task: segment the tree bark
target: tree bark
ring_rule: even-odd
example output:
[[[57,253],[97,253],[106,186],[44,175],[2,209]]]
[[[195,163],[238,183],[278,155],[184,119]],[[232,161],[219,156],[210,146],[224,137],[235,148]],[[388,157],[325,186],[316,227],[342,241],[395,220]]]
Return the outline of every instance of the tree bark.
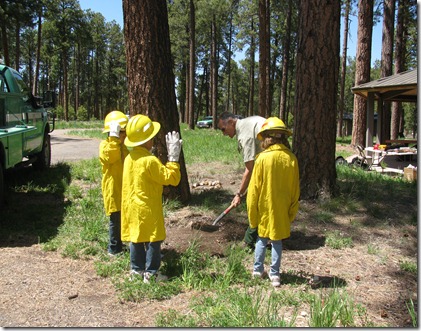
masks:
[[[254,115],[254,100],[255,78],[255,40],[252,34],[250,44],[250,58],[249,79],[249,89],[248,106],[248,110],[247,115],[250,116]],[[254,31],[254,19],[252,16],[251,21],[251,31]]]
[[[292,8],[292,0],[288,0],[288,10],[285,35],[283,51],[283,56],[282,73],[280,95],[280,104],[279,117],[287,124],[287,107],[286,109],[287,101],[287,88],[289,67],[290,57],[291,28]]]
[[[406,0],[398,0],[397,8],[398,8],[396,31],[395,56],[395,74],[405,71],[405,53],[404,30],[404,22],[405,12],[408,5]],[[401,102],[392,102],[391,119],[391,139],[397,139],[401,135],[403,135],[404,129],[404,122],[402,106]]]
[[[170,130],[180,132],[179,119],[176,103],[175,88],[175,78],[172,69],[172,64],[166,0],[146,0],[142,1],[132,0],[123,0],[123,11],[125,44],[127,65],[128,90],[130,114],[141,114],[149,116],[154,121],[158,121],[161,125],[161,129],[155,138],[156,154],[164,164],[167,160],[167,152],[165,136]],[[184,202],[190,200],[190,192],[183,151],[180,156],[181,182],[177,187],[169,186],[164,189],[165,196],[172,198],[177,198]]]
[[[259,115],[263,117],[268,117],[270,114],[271,105],[270,94],[270,6],[270,0],[259,0]]]
[[[344,23],[344,35],[342,55],[341,73],[340,88],[340,102],[338,118],[338,128],[337,133],[339,137],[343,137],[344,134],[342,129],[343,123],[343,117],[345,100],[344,99],[345,86],[345,82],[347,62],[347,55],[349,23],[349,16],[351,4],[351,0],[346,0],[345,6]]]
[[[213,117],[213,128],[216,129],[217,102],[218,98],[217,97],[218,70],[217,59],[217,46],[216,23],[216,17],[214,13],[211,24],[211,59],[210,63],[211,69],[210,68],[211,73],[210,82],[210,102],[211,114]]]
[[[188,84],[189,92],[189,113],[190,115],[189,128],[193,130],[195,125],[194,120],[194,113],[195,79],[195,72],[196,68],[195,63],[195,47],[196,49],[195,42],[195,8],[193,0],[190,0],[190,39],[189,56],[190,60],[189,67],[189,86]]]
[[[372,27],[373,29],[373,0],[359,0],[358,9],[359,10],[358,17],[357,44],[355,82],[355,86],[357,86],[370,81],[371,57]],[[365,140],[367,116],[367,106],[366,99],[358,95],[354,95],[354,110],[353,119],[352,144],[365,146]]]
[[[393,71],[393,52],[394,30],[395,2],[395,0],[384,0],[383,5],[384,10],[383,19],[382,42],[381,65],[381,77],[386,77],[392,75]],[[391,102],[385,101],[383,104],[382,129],[382,133],[381,137],[385,140],[390,139],[391,129]]]
[[[33,95],[37,95],[38,93],[38,82],[40,63],[40,57],[42,42],[42,38],[41,40],[42,34],[42,14],[43,10],[41,5],[39,10],[38,17],[38,21],[37,26],[38,24],[37,39],[37,46],[35,64],[35,71],[33,81],[33,87],[32,91]]]
[[[340,1],[312,0],[314,1],[301,1],[299,5],[299,15],[297,61],[296,84],[295,123],[293,137],[293,149],[297,156],[300,172],[301,199],[329,198],[335,193],[336,175],[335,159],[336,113],[339,67],[340,29]]]

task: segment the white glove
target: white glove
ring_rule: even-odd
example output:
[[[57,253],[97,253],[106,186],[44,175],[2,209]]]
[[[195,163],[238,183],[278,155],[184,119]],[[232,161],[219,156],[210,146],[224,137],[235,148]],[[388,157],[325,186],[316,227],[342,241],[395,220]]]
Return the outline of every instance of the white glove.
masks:
[[[112,121],[114,122],[110,122],[109,125],[110,130],[109,135],[111,137],[115,137],[119,138],[119,135],[121,128],[120,124],[118,122]]]
[[[170,131],[166,136],[166,142],[168,153],[168,161],[173,162],[178,162],[181,151],[182,141],[179,137],[179,133],[174,131],[171,133]]]

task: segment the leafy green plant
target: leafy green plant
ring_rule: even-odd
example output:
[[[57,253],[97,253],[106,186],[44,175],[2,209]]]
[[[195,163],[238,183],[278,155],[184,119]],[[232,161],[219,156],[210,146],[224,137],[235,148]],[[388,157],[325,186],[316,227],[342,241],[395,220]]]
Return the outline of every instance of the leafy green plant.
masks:
[[[418,327],[417,316],[417,310],[416,310],[412,299],[410,299],[407,303],[406,301],[406,306],[410,315],[413,327]]]
[[[401,270],[412,273],[413,274],[417,274],[417,264],[413,262],[409,261],[401,261],[399,264]]]
[[[370,243],[367,246],[367,250],[368,254],[377,255],[379,252],[379,248],[377,246]]]
[[[341,292],[338,288],[334,288],[325,295],[322,294],[314,296],[314,298],[310,308],[311,314],[309,325],[311,327],[335,327],[339,326],[348,327],[354,326],[355,309],[353,301],[346,292]]]
[[[337,249],[342,249],[353,246],[353,242],[351,237],[346,237],[341,233],[338,231],[334,231],[329,233],[328,233],[326,237],[326,245],[332,248]]]
[[[184,320],[181,315],[173,310],[159,315],[157,319],[157,326],[164,327],[219,327],[282,327],[293,327],[297,315],[296,311],[288,320],[278,313],[283,304],[282,298],[278,296],[275,291],[268,295],[261,289],[255,289],[251,292],[243,287],[241,288],[228,288],[223,291],[212,294],[199,296],[192,300],[191,305],[192,313]]]

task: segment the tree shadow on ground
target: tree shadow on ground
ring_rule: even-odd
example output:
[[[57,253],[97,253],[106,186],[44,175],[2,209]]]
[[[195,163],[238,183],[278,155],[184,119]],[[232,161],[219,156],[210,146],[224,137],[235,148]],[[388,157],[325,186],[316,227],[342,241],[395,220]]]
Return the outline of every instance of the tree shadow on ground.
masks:
[[[285,273],[281,273],[282,284],[301,285],[309,285],[312,289],[321,288],[333,288],[344,287],[348,285],[345,279],[335,276],[325,276],[313,275],[305,273],[301,271],[296,272],[290,271]]]
[[[307,235],[300,231],[291,231],[291,236],[287,239],[283,240],[283,249],[288,250],[311,250],[316,249],[325,245],[326,238],[324,236],[314,235]]]
[[[63,163],[59,163],[50,168],[41,171],[28,167],[8,170],[5,175],[5,183],[6,195],[5,206],[0,212],[0,225],[2,230],[0,236],[0,247],[12,247],[29,246],[36,244],[45,242],[57,234],[58,227],[62,224],[65,210],[68,203],[64,201],[64,194],[66,187],[70,182],[70,166]]]

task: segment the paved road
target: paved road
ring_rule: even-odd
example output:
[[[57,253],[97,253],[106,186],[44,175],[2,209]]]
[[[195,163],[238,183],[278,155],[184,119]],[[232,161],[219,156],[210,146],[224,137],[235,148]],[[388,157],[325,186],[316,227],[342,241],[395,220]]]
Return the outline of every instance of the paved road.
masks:
[[[62,129],[55,129],[51,134],[51,164],[55,164],[59,162],[74,161],[85,159],[89,159],[94,157],[98,157],[99,149],[100,139],[92,139],[73,136],[66,135],[68,130]]]

